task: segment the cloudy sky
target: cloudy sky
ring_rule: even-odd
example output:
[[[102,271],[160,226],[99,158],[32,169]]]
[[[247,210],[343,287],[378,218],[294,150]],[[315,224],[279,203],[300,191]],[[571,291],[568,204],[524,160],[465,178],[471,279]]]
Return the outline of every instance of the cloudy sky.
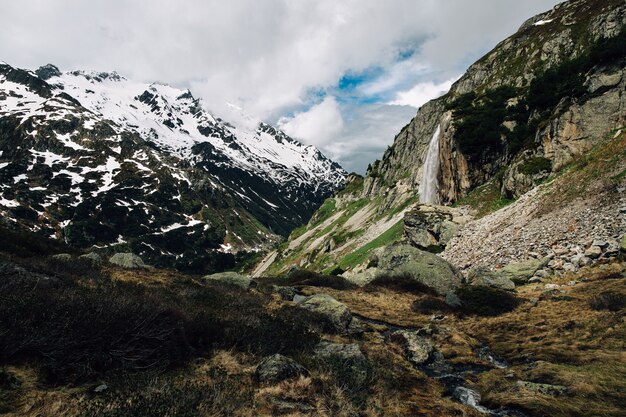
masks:
[[[179,0],[21,0],[0,2],[0,59],[19,67],[34,69],[45,63],[54,63],[62,70],[84,69],[115,70],[128,78],[149,82],[156,81],[191,89],[194,94],[203,98],[210,111],[227,117],[225,102],[236,104],[254,117],[277,125],[302,142],[315,145],[350,171],[363,172],[368,163],[379,157],[402,126],[409,122],[421,104],[445,92],[470,64],[516,30],[524,20],[555,5],[555,0]]]

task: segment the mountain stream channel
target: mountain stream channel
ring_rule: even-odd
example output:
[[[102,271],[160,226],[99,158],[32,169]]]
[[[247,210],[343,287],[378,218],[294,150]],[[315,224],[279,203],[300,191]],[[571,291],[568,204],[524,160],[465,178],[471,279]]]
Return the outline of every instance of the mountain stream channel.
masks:
[[[445,386],[445,395],[451,396],[454,400],[472,407],[484,415],[498,417],[529,417],[523,411],[507,407],[502,407],[495,409],[488,408],[480,404],[481,394],[475,389],[469,386],[467,382],[468,377],[494,368],[505,369],[509,366],[506,360],[493,354],[484,342],[473,353],[479,358],[490,363],[492,365],[464,364],[450,364],[438,350],[434,349],[428,361],[420,365],[412,364],[415,368],[423,372],[429,377],[439,381]],[[397,331],[403,331],[418,334],[419,329],[401,326],[387,322],[372,319],[352,312],[352,315],[363,323],[385,328],[380,333],[380,337],[387,340],[391,334]],[[298,294],[292,300],[297,303],[306,297]]]

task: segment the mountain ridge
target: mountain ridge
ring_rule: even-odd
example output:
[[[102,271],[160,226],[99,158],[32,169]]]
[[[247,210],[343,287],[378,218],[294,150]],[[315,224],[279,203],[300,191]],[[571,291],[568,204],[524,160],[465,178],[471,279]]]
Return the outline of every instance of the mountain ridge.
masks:
[[[181,90],[158,83],[146,84],[129,81],[115,72],[73,71],[63,73],[52,65],[43,66],[34,73],[2,64],[0,88],[0,161],[3,189],[1,203],[11,221],[81,247],[125,244],[157,265],[179,265],[181,257],[205,257],[210,254],[260,250],[305,221],[324,198],[344,183],[345,171],[313,147],[303,145],[265,123],[252,130],[238,128],[207,112],[189,90]],[[165,238],[154,239],[153,234],[185,231],[193,236],[194,244],[174,250]],[[171,258],[165,264],[158,258]]]

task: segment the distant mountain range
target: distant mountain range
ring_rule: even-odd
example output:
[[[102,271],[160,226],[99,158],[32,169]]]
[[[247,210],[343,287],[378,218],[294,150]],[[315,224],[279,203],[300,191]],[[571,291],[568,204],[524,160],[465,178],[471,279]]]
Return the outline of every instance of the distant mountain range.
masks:
[[[0,209],[5,223],[13,227],[22,227],[64,240],[71,245],[82,248],[124,245],[156,265],[203,271],[218,269],[233,262],[226,254],[243,250],[256,251],[307,221],[324,199],[343,185],[346,175],[344,170],[313,147],[303,145],[271,126],[261,123],[254,129],[237,127],[209,113],[191,92],[156,83],[147,84],[130,81],[114,72],[75,71],[62,73],[54,65],[46,65],[33,72],[0,63]]]

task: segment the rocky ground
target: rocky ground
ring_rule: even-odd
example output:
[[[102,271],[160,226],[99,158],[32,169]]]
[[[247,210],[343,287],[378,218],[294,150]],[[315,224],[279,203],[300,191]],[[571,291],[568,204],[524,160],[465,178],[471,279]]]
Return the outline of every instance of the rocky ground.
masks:
[[[581,267],[596,261],[616,256],[619,249],[619,241],[626,231],[626,184],[623,173],[626,168],[626,160],[623,156],[626,145],[625,135],[619,130],[607,143],[570,167],[568,171],[525,194],[512,204],[490,214],[466,224],[450,242],[441,256],[463,270],[474,267],[499,268],[510,263],[533,259],[549,258],[549,263],[540,275],[577,271]]]
[[[360,288],[344,278],[296,270],[283,277],[254,279],[233,272],[200,277],[151,268],[131,254],[119,254],[106,261],[91,254],[65,253],[63,245],[18,237],[0,246],[0,365],[0,412],[10,416],[126,416],[130,415],[207,416],[409,416],[622,416],[626,369],[623,355],[626,337],[626,263],[605,259],[582,269],[504,290],[500,281],[488,279],[465,286],[445,261],[410,246],[396,245],[381,253],[376,268],[388,272]],[[401,273],[419,267],[431,272],[420,275]],[[447,276],[432,287],[431,274]]]

